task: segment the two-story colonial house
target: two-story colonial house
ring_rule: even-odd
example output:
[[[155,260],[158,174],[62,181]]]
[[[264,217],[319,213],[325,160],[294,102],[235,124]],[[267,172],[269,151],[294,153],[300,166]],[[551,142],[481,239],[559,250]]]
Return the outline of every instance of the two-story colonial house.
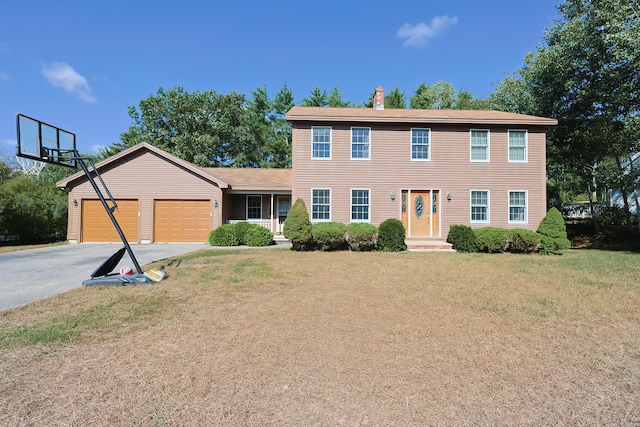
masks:
[[[473,227],[490,226],[535,230],[546,213],[546,172],[545,140],[547,128],[558,123],[552,119],[494,111],[383,109],[383,88],[377,87],[373,109],[345,108],[293,107],[286,116],[293,126],[293,158],[292,199],[302,198],[309,209],[311,221],[368,222],[377,225],[387,218],[398,218],[403,222],[408,238],[445,240],[451,224],[465,224]]]
[[[535,230],[546,213],[545,150],[546,129],[558,123],[551,119],[494,111],[384,109],[384,89],[377,88],[374,108],[335,108],[293,107],[285,116],[292,125],[292,169],[201,168],[146,143],[138,144],[96,165],[119,205],[115,214],[129,242],[206,242],[210,231],[222,224],[246,220],[266,227],[279,235],[290,204],[298,198],[305,200],[312,221],[367,222],[378,225],[387,218],[397,218],[403,222],[409,240],[428,241],[433,247],[445,241],[451,224],[466,224],[473,227],[492,226]],[[72,242],[116,242],[120,239],[84,173],[80,172],[57,183],[68,192],[69,210],[67,238]]]

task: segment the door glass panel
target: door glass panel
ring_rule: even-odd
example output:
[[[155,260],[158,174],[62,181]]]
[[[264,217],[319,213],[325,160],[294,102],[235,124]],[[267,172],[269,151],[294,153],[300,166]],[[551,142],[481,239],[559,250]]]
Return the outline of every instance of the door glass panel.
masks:
[[[405,214],[406,214],[406,193],[402,193],[402,213]]]
[[[421,218],[423,214],[424,210],[424,203],[423,199],[421,195],[418,195],[416,199],[416,205],[415,210],[416,208],[416,214],[418,218]]]
[[[435,215],[437,212],[437,200],[436,193],[433,193],[432,200],[432,211]]]

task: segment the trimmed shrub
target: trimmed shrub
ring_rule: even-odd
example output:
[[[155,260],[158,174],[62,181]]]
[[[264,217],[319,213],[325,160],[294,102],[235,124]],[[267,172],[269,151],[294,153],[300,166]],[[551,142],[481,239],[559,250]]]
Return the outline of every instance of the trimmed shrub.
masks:
[[[244,234],[245,244],[249,246],[270,246],[273,242],[273,233],[268,229],[264,227],[257,224],[249,224]]]
[[[316,223],[312,225],[312,232],[313,238],[317,246],[324,251],[344,250],[347,246],[345,236],[347,228],[345,224],[337,222],[322,222],[320,223]]]
[[[457,251],[465,253],[476,252],[478,251],[476,236],[473,230],[469,226],[463,225],[451,225],[449,231],[447,238],[447,242],[452,244],[452,248]]]
[[[246,244],[245,237],[247,230],[253,225],[245,221],[243,221],[235,224],[234,224],[236,236],[238,239],[239,245],[241,245]]]
[[[209,239],[209,244],[212,246],[237,246],[239,242],[235,232],[235,226],[232,224],[223,224],[210,232]]]
[[[571,247],[571,243],[567,237],[566,226],[563,218],[558,208],[552,207],[541,221],[537,231],[541,235],[550,238],[554,243],[555,247],[555,251],[559,251],[568,249]]]
[[[377,247],[378,233],[378,229],[375,225],[367,223],[352,223],[347,226],[346,235],[346,240],[349,246],[349,249],[353,251],[374,251]]]
[[[478,250],[482,252],[493,253],[500,253],[505,251],[508,245],[507,242],[508,230],[494,227],[482,227],[484,228],[475,229],[476,239]]]
[[[288,239],[291,242],[293,250],[310,250],[313,246],[312,227],[309,220],[309,216],[303,199],[298,198],[289,211],[284,223],[283,232],[284,237]]]
[[[525,229],[513,229],[508,231],[507,238],[507,251],[514,253],[532,253],[537,250],[541,242],[541,236],[535,232]]]
[[[541,242],[538,248],[538,252],[543,255],[551,255],[557,253],[556,246],[554,240],[546,236],[540,235],[541,237]]]
[[[401,221],[393,218],[390,218],[383,221],[378,228],[378,245],[380,250],[385,251],[397,252],[406,250],[407,248],[405,241],[406,236],[404,227]]]

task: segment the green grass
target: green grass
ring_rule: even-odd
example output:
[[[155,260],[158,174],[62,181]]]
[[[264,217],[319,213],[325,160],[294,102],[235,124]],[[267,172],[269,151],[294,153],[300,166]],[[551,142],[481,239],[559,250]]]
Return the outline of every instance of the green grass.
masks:
[[[126,298],[122,298],[110,304],[100,303],[84,309],[79,312],[53,316],[46,320],[16,327],[0,325],[0,348],[4,348],[28,345],[44,345],[69,342],[75,341],[90,333],[97,332],[108,336],[117,335],[124,327],[149,318],[168,303],[168,299],[162,296],[148,299],[144,298],[137,301]]]

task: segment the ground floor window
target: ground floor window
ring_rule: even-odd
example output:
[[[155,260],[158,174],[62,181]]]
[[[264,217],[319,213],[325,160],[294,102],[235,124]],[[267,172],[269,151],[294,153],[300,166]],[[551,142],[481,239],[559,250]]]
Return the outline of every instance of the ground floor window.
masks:
[[[526,191],[509,191],[509,222],[519,222],[523,223],[527,222],[527,195]]]
[[[330,221],[330,216],[331,200],[330,193],[331,193],[330,189],[312,189],[312,220],[319,221]]]
[[[369,189],[352,189],[351,194],[351,220],[355,222],[365,222],[369,221]]]
[[[489,222],[489,202],[488,191],[484,190],[471,190],[471,222]]]
[[[262,219],[262,196],[247,196],[247,219]]]

